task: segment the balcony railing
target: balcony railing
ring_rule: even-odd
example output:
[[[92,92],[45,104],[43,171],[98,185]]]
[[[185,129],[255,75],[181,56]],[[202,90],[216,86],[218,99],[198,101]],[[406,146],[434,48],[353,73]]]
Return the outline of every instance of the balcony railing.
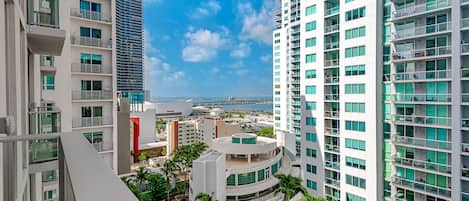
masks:
[[[330,101],[338,101],[340,99],[339,94],[325,94],[324,97],[325,100]]]
[[[299,63],[300,62],[300,58],[292,58],[290,59],[291,63]]]
[[[108,48],[112,48],[112,41],[110,40],[106,40],[99,38],[87,37],[75,36],[71,36],[71,44],[78,45],[89,46],[93,47]]]
[[[94,73],[111,74],[111,67],[104,67],[103,65],[99,64],[92,64],[76,63],[72,63],[71,67],[72,71],[72,72],[87,73]]]
[[[403,186],[409,188],[426,192],[426,193],[430,193],[435,195],[444,197],[449,198],[451,198],[451,190],[447,188],[444,188],[428,184],[426,184],[423,180],[422,182],[409,180],[395,176],[393,176],[393,183],[399,186]]]
[[[431,162],[418,160],[414,159],[402,158],[398,157],[394,157],[393,159],[393,163],[400,165],[408,166],[416,168],[427,169],[425,170],[430,170],[447,174],[451,174],[451,167],[450,165],[442,164]]]
[[[300,40],[300,36],[298,35],[294,35],[296,36],[292,36],[290,37],[291,41],[296,41]]]
[[[112,99],[113,94],[112,91],[113,90],[94,90],[96,91],[90,90],[76,90],[72,92],[72,100],[99,100]]]
[[[291,48],[299,48],[300,47],[300,43],[291,43]]]
[[[337,145],[329,144],[325,144],[325,150],[339,153],[340,151],[340,147]]]
[[[449,46],[443,46],[439,47],[435,47],[423,49],[419,49],[415,50],[397,52],[393,52],[392,56],[392,60],[396,61],[400,60],[409,59],[415,59],[435,56],[433,57],[439,56],[450,55],[451,53],[451,47]]]
[[[397,122],[398,123],[405,123],[418,124],[429,125],[433,125],[450,126],[451,124],[451,118],[447,117],[426,116],[410,115],[406,115],[394,114],[396,115],[392,115],[393,121]]]
[[[445,31],[449,31],[451,27],[451,22],[444,22],[442,23],[434,24],[430,25],[414,27],[400,30],[396,31],[396,33],[393,33],[393,39],[396,40],[405,38],[416,37],[428,34],[435,33],[443,32]]]
[[[290,68],[292,70],[299,70],[300,69],[300,65],[298,64],[292,64]]]
[[[324,34],[326,34],[338,31],[340,26],[338,25],[340,24],[336,24],[334,25],[329,25],[324,27]]]
[[[325,117],[338,118],[339,118],[339,111],[325,111],[324,114]]]
[[[396,144],[397,143],[412,145],[423,147],[433,148],[438,149],[451,150],[451,147],[452,143],[447,141],[436,140],[411,137],[395,135],[393,136],[393,140]]]
[[[97,12],[85,9],[73,8],[71,8],[71,16],[78,17],[91,20],[107,22],[111,22],[111,17],[109,14],[101,12]]]
[[[469,53],[469,43],[463,43],[465,44],[461,44],[461,52],[464,53]]]
[[[59,195],[55,200],[79,201],[82,200],[103,200],[126,201],[137,201],[137,199],[121,180],[115,174],[98,154],[91,144],[86,139],[81,133],[60,133],[56,134],[36,135],[25,135],[0,137],[0,145],[3,147],[17,147],[17,143],[29,143],[33,141],[55,140],[57,143],[57,147],[60,151],[57,156],[58,164],[59,180],[57,178]],[[14,163],[3,163],[6,165],[7,175],[17,173],[12,171]],[[7,186],[13,186],[22,181],[16,181],[13,179],[6,179],[5,181]],[[13,200],[17,195],[7,195]],[[15,154],[16,152],[6,153],[9,154]],[[20,149],[15,151],[22,151]]]
[[[329,60],[325,60],[324,65],[326,67],[334,67],[339,66],[339,59],[331,59]]]
[[[32,11],[28,20],[28,24],[33,25],[45,27],[54,28],[59,28],[59,22],[57,17],[55,16],[59,14],[58,13],[50,12]]]
[[[469,168],[465,167],[461,167],[461,176],[464,177],[469,178]]]
[[[465,19],[461,19],[461,25],[459,25],[463,28],[465,28],[469,27],[469,18],[463,18]]]
[[[291,50],[290,52],[290,56],[295,56],[300,54],[300,51],[296,50]]]
[[[326,76],[324,79],[324,81],[326,84],[337,83],[339,82],[339,76]]]
[[[340,134],[340,130],[339,128],[325,127],[325,134],[336,136]]]
[[[325,50],[335,49],[339,48],[339,42],[328,42],[330,43],[325,43]]]
[[[339,7],[337,6],[335,7],[330,8],[325,11],[325,16],[334,15],[339,13]]]
[[[437,70],[435,71],[427,71],[409,72],[395,73],[391,75],[391,79],[394,81],[398,81],[417,80],[429,80],[446,79],[450,79],[451,77],[451,71],[449,70]]]
[[[339,162],[329,161],[325,161],[324,163],[325,167],[332,168],[338,170],[340,169],[340,164]]]
[[[461,143],[461,152],[467,154],[469,154],[469,143]]]
[[[393,101],[398,102],[437,102],[450,103],[451,101],[451,94],[394,94],[393,97]]]
[[[420,4],[410,4],[407,6],[397,9],[393,14],[393,18],[399,18],[408,16],[415,15],[430,11],[441,8],[446,7],[450,5],[451,1],[445,0],[434,0],[436,1],[422,3]]]
[[[340,181],[336,179],[331,178],[327,178],[326,176],[325,181],[325,183],[336,187],[340,188]]]
[[[73,128],[88,127],[99,126],[108,125],[112,125],[112,118],[104,118],[99,116],[97,117],[82,117],[73,119]]]

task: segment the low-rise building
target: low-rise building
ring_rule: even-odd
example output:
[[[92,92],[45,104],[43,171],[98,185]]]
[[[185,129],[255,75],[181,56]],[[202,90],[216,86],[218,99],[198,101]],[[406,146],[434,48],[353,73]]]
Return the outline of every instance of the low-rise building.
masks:
[[[256,199],[261,200],[274,200],[277,196],[274,193],[278,188],[279,180],[274,176],[277,172],[288,170],[287,166],[288,160],[284,161],[283,151],[275,139],[260,137],[254,134],[246,133],[237,133],[230,136],[213,139],[211,149],[213,152],[209,152],[198,159],[194,161],[190,183],[190,200],[194,200],[195,196],[201,193],[213,194],[215,198],[221,201],[229,200],[231,201]],[[219,172],[212,171],[217,174],[204,174],[211,169],[218,170],[224,170],[224,175],[220,177]],[[224,184],[224,188],[216,188],[216,187]],[[224,163],[220,162],[224,158]]]
[[[192,120],[188,120],[182,121],[177,120],[169,121],[166,128],[167,134],[167,154],[170,155],[178,146],[187,145],[191,144],[195,142],[200,141],[204,142],[210,146],[213,139],[215,139],[219,137],[230,136],[235,133],[239,133],[241,129],[239,124],[235,123],[228,123],[218,118],[205,117]]]

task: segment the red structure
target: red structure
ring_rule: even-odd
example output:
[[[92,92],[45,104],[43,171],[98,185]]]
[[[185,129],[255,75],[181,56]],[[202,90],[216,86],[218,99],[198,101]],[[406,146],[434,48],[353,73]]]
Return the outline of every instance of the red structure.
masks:
[[[136,162],[138,161],[139,149],[139,143],[140,125],[140,119],[137,117],[130,117],[130,121],[131,121],[133,125],[133,146],[134,158],[134,162]]]

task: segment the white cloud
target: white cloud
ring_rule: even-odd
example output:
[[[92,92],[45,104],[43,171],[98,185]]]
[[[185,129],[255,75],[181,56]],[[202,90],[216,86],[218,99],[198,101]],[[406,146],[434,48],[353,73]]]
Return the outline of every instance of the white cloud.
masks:
[[[200,29],[196,31],[190,31],[185,34],[185,38],[187,39],[186,43],[186,47],[183,48],[182,53],[182,57],[184,61],[193,62],[209,61],[217,56],[219,50],[223,45],[227,43],[227,39],[219,33],[213,32],[209,30],[204,29]]]
[[[152,38],[150,32],[146,29],[144,29],[144,47],[145,51],[144,62],[144,72],[145,70],[144,86],[146,90],[151,90],[155,85],[155,83],[161,84],[162,83],[170,83],[176,80],[185,78],[186,76],[184,72],[180,70],[175,69],[168,63],[164,61],[164,57],[159,50],[152,45]]]
[[[240,2],[237,7],[242,21],[242,28],[240,38],[244,40],[250,39],[266,44],[272,44],[273,16],[273,11],[277,6],[277,1],[265,0],[264,1],[260,11],[257,11],[253,8],[252,4],[247,2],[245,3]]]
[[[145,54],[150,54],[157,53],[158,51],[152,44],[152,40],[153,40],[151,36],[150,31],[148,29],[144,28],[144,50]]]
[[[214,68],[211,68],[210,72],[215,74],[216,73],[217,73],[221,70],[217,67],[212,67]]]
[[[266,55],[261,56],[261,61],[263,62],[267,62],[271,60],[272,56],[270,54],[266,54]]]
[[[194,10],[190,15],[190,17],[194,19],[198,19],[209,16],[217,14],[221,9],[221,6],[219,2],[214,0],[209,0],[209,1],[201,3],[199,7]]]
[[[235,72],[237,75],[243,75],[249,72],[247,69],[240,69]]]
[[[236,58],[244,58],[249,56],[251,52],[251,49],[249,45],[245,43],[240,43],[240,44],[236,46],[234,50],[231,51],[230,56]]]

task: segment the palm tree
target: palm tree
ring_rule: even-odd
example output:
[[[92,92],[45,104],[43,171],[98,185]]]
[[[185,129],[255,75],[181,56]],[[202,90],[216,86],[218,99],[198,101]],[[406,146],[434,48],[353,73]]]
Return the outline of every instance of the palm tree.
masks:
[[[174,152],[173,159],[179,166],[180,167],[179,171],[184,173],[184,183],[185,181],[184,190],[184,194],[188,194],[188,188],[189,182],[188,184],[187,176],[189,173],[189,171],[192,167],[192,163],[195,159],[199,158],[202,153],[208,148],[208,145],[203,142],[197,142],[190,145],[184,145],[176,148]]]
[[[213,191],[210,195],[205,193],[200,193],[195,197],[195,201],[219,201],[213,198],[214,195]]]
[[[135,182],[137,183],[140,190],[141,191],[143,192],[145,190],[144,187],[145,183],[147,179],[150,174],[150,172],[144,167],[142,166],[137,169],[135,177]]]
[[[172,160],[166,160],[165,162],[161,168],[161,173],[162,171],[164,175],[166,180],[166,184],[168,189],[167,194],[167,199],[168,201],[170,200],[170,196],[171,184],[170,182],[172,178],[175,178],[177,174],[176,173],[179,169],[179,168],[176,163]]]
[[[274,176],[279,179],[279,189],[274,193],[277,194],[278,192],[282,192],[285,195],[284,200],[287,201],[289,200],[295,195],[299,192],[301,192],[305,195],[306,190],[301,184],[301,179],[298,178],[290,175],[278,174]]]

